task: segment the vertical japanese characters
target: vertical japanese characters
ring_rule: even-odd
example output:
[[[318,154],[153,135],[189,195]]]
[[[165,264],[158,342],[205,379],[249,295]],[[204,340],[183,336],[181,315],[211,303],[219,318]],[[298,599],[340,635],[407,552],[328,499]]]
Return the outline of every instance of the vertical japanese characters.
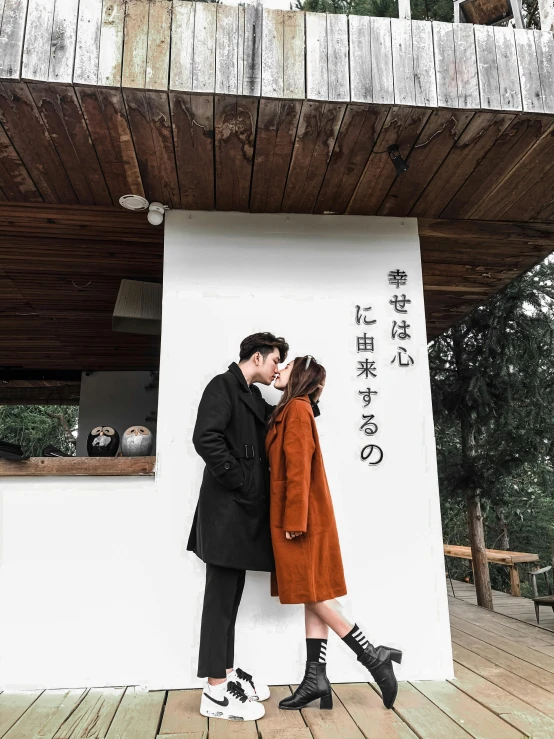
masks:
[[[357,378],[372,383],[357,391],[362,405],[359,430],[364,437],[375,437],[379,430],[375,415],[369,411],[374,396],[379,395],[372,380],[377,380],[378,367],[375,357],[376,340],[374,336],[369,335],[370,327],[375,326],[377,319],[371,317],[372,306],[355,305],[355,323],[360,329],[361,335],[356,336],[356,354],[369,355],[357,360]],[[396,344],[396,352],[389,364],[404,368],[414,366],[414,360],[403,343],[411,340],[411,326],[407,321],[408,307],[412,302],[404,292],[392,296],[389,302],[394,312],[399,315],[393,318],[390,337]],[[384,451],[376,438],[363,446],[360,453],[360,460],[370,466],[380,465],[384,458]],[[398,269],[388,272],[388,283],[398,291],[407,285],[408,276],[405,271]]]

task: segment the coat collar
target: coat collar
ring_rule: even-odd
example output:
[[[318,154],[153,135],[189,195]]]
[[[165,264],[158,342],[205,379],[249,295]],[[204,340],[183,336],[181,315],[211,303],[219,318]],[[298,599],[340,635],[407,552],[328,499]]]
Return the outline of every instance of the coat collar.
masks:
[[[266,421],[263,410],[260,403],[257,402],[257,398],[252,392],[240,368],[237,363],[232,363],[228,369],[234,375],[238,381],[241,389],[243,391],[240,395],[241,400],[244,402],[255,415],[258,420],[265,425]]]
[[[280,412],[276,418],[274,423],[271,429],[269,430],[267,439],[266,444],[267,450],[273,444],[277,437],[278,433],[278,425],[283,421],[285,410],[290,406],[290,401]],[[308,395],[296,397],[296,400],[300,400],[306,402],[311,405],[311,402]]]

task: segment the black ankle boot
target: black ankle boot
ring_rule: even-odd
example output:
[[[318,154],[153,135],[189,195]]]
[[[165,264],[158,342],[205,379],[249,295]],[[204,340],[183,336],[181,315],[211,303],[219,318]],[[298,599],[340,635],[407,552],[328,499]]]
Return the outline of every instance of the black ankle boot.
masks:
[[[298,710],[304,708],[315,700],[319,699],[319,707],[322,709],[332,709],[333,704],[331,686],[326,674],[326,664],[317,662],[307,662],[305,674],[301,683],[292,695],[282,700],[279,704],[279,708],[286,710]]]
[[[402,652],[398,650],[382,646],[376,648],[370,643],[358,658],[358,661],[367,668],[381,690],[383,702],[386,708],[392,708],[398,692],[398,684],[393,670],[392,661],[396,662],[400,665],[402,657]]]

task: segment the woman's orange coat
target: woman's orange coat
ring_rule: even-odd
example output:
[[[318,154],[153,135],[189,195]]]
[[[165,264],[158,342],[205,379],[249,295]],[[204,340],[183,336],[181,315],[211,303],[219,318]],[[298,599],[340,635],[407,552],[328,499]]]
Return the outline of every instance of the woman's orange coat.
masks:
[[[278,595],[282,603],[293,604],[327,600],[346,595],[346,587],[336,523],[315,422],[309,398],[305,396],[291,400],[280,413],[268,434],[266,444],[270,467],[270,512],[271,532],[277,572],[272,578],[272,595]],[[285,535],[286,530],[305,533],[289,541]]]

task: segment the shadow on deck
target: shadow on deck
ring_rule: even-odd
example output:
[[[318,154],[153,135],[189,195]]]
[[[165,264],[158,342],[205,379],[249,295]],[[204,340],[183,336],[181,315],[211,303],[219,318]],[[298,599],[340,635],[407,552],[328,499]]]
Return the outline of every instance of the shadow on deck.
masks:
[[[334,686],[335,698],[333,711],[306,710],[301,713],[278,711],[278,701],[291,691],[289,686],[274,686],[271,699],[266,703],[266,717],[257,723],[209,722],[198,714],[199,694],[197,690],[146,691],[131,687],[1,693],[0,698],[0,739],[28,739],[39,735],[43,739],[202,739],[321,739],[483,739],[552,739],[554,735],[554,637],[552,619],[549,628],[540,628],[528,621],[534,614],[532,602],[495,592],[495,603],[500,611],[492,613],[473,605],[474,589],[464,583],[454,582],[455,597],[449,596],[456,679],[452,681],[402,683],[394,711],[384,710],[377,689],[365,683]]]

